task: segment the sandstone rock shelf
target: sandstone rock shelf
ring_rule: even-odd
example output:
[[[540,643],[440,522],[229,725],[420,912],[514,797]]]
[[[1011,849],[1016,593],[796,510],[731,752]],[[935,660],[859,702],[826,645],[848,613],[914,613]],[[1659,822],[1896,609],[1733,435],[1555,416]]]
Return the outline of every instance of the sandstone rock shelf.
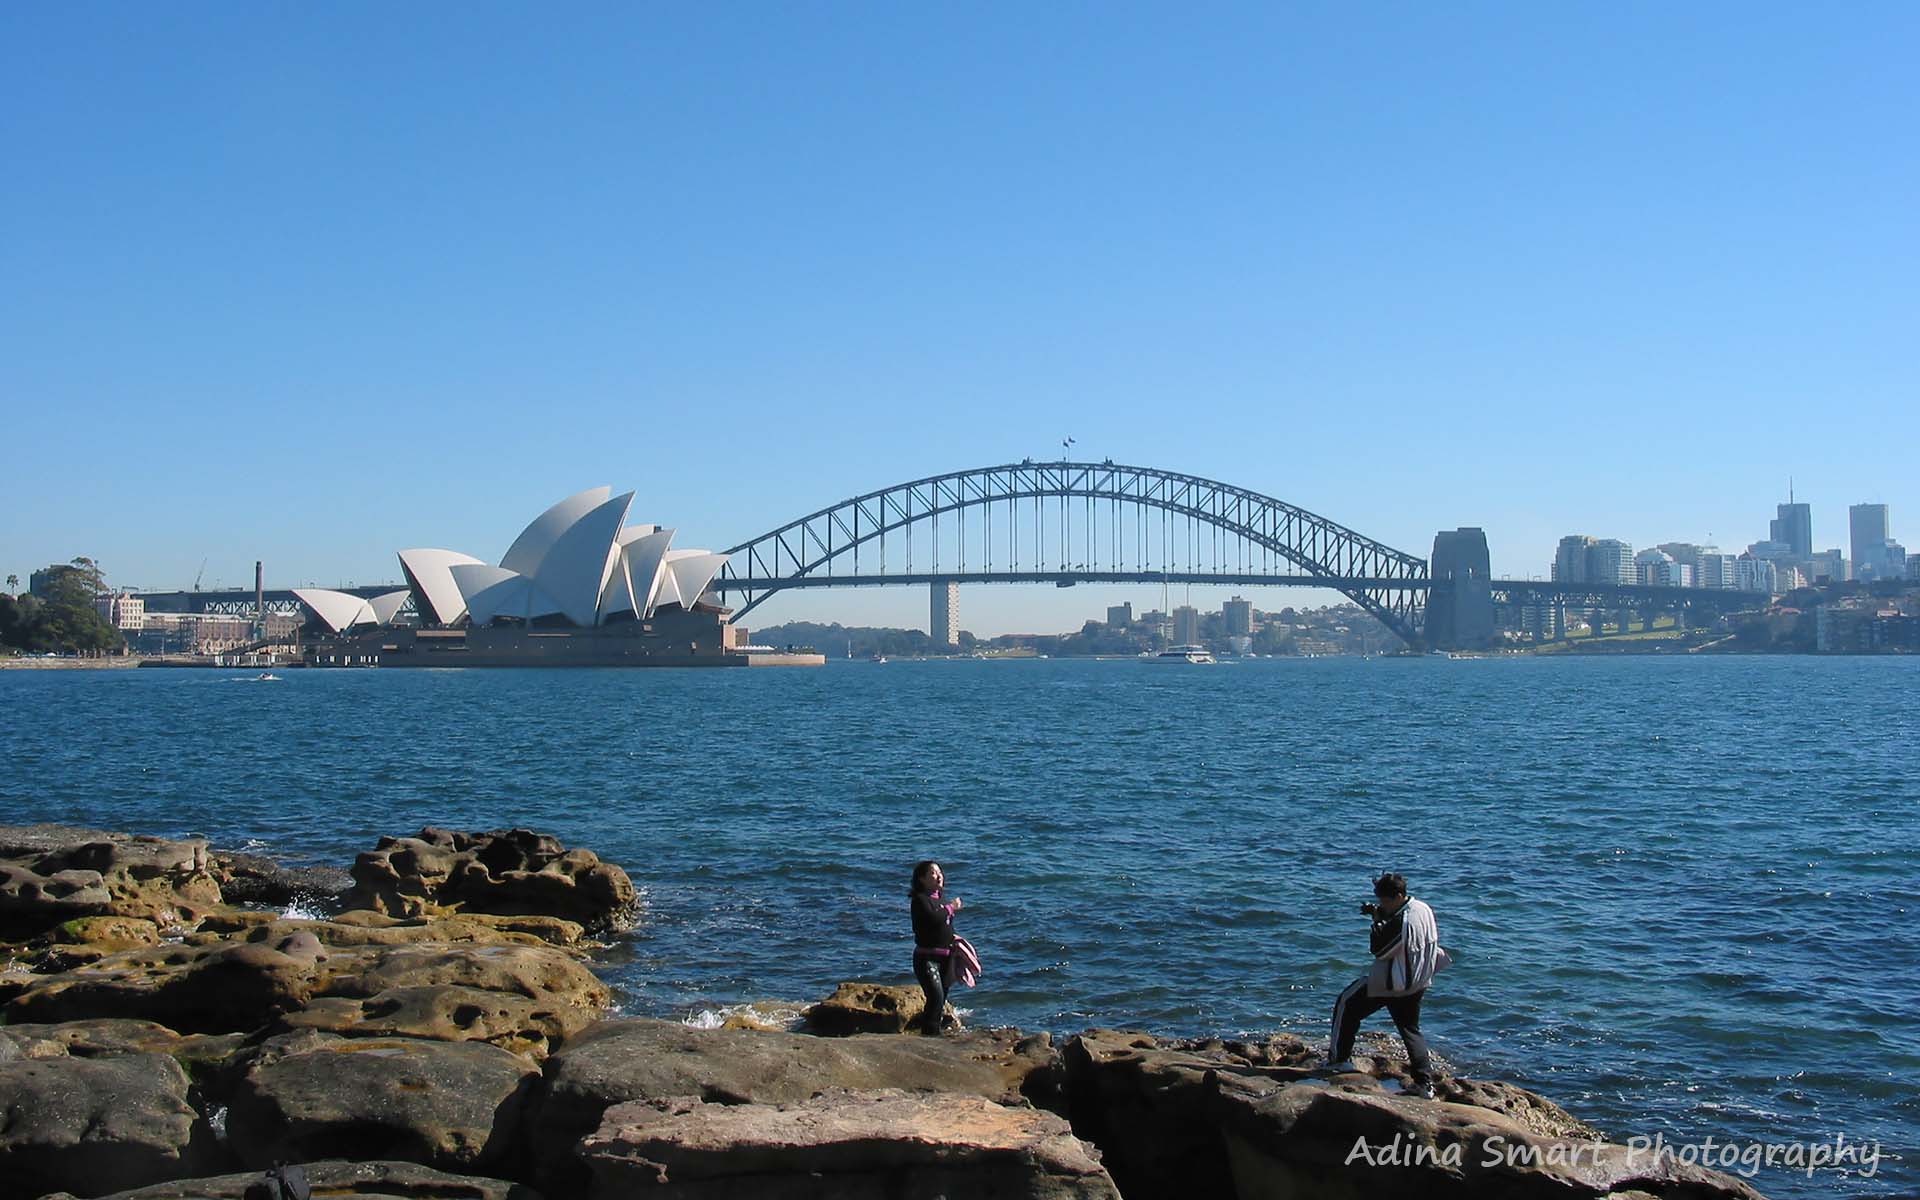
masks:
[[[63,826],[0,828],[0,1200],[67,1197],[240,1200],[274,1161],[306,1162],[316,1195],[473,1198],[754,1197],[1233,1197],[1756,1198],[1741,1180],[1628,1153],[1546,1099],[1503,1082],[1446,1079],[1435,1102],[1408,1097],[1403,1063],[1362,1058],[1360,1071],[1329,1076],[1298,1038],[1243,1042],[1093,1030],[1067,1038],[995,1028],[936,1038],[901,1033],[921,1007],[911,984],[851,981],[815,1005],[764,1003],[754,1012],[806,1012],[799,1031],[745,1016],[718,1030],[607,1014],[611,992],[592,972],[590,936],[611,936],[635,915],[635,889],[623,869],[533,831],[448,832],[384,839],[345,872],[223,853],[198,838],[152,838]],[[1405,1148],[1392,1164],[1352,1162],[1354,1140]],[[249,906],[298,900],[326,917],[295,918]]]

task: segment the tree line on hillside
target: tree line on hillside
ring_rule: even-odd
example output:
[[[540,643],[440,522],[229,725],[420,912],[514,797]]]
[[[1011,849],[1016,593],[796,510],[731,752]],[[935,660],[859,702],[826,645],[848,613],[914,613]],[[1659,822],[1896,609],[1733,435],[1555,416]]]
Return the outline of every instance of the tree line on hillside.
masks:
[[[68,564],[53,564],[43,571],[42,595],[14,594],[20,585],[18,575],[8,575],[6,593],[0,593],[0,650],[17,653],[90,653],[116,651],[125,646],[123,636],[95,609],[95,597],[108,591],[101,568],[91,558],[77,557]]]

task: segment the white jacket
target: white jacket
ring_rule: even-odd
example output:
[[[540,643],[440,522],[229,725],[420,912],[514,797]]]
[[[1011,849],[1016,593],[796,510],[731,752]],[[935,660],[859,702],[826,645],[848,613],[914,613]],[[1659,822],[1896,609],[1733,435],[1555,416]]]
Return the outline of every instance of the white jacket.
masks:
[[[1367,995],[1374,997],[1398,997],[1412,995],[1429,987],[1435,973],[1449,963],[1449,957],[1439,944],[1436,919],[1430,907],[1423,901],[1410,898],[1397,915],[1401,918],[1400,936],[1376,955],[1368,976]]]

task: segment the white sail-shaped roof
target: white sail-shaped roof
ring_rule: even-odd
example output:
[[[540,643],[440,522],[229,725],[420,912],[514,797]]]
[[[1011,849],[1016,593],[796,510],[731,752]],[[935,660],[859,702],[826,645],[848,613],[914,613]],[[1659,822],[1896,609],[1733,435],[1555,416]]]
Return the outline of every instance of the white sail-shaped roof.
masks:
[[[650,616],[664,558],[675,531],[656,529],[628,540],[625,532],[615,565],[603,594],[601,610],[604,616],[632,611],[639,617]],[[628,527],[633,530],[646,527]]]
[[[527,619],[559,613],[562,608],[528,579],[505,568],[482,564],[457,564],[449,569],[459,588],[473,626],[484,626],[499,615]]]
[[[557,603],[561,611],[577,625],[590,627],[596,624],[600,598],[617,550],[617,538],[635,494],[630,492],[611,498],[579,517],[550,544],[537,573],[532,576],[534,585]]]
[[[296,588],[292,591],[296,598],[314,612],[329,629],[338,634],[357,624],[374,623],[378,620],[370,604],[361,597],[345,592],[331,589]]]
[[[547,556],[553,545],[580,519],[607,502],[611,494],[611,488],[602,486],[578,493],[555,504],[525,528],[503,557],[499,566],[532,579],[537,579]]]
[[[612,567],[600,596],[599,612],[602,620],[614,615],[631,612],[644,616],[651,575],[636,577],[633,571],[633,552],[637,544],[657,534],[658,528],[652,525],[633,525],[621,530]]]
[[[670,551],[665,558],[661,595],[656,597],[656,605],[668,602],[670,598],[665,593],[669,585],[683,608],[691,609],[727,561],[726,554],[701,550]]]
[[[367,601],[370,610],[376,622],[382,625],[391,624],[412,593],[411,589],[403,588],[376,596]]]
[[[444,625],[454,624],[466,611],[465,603],[450,571],[453,565],[480,564],[482,560],[457,552],[441,549],[418,548],[398,552],[402,569],[415,597],[417,609],[422,620]]]

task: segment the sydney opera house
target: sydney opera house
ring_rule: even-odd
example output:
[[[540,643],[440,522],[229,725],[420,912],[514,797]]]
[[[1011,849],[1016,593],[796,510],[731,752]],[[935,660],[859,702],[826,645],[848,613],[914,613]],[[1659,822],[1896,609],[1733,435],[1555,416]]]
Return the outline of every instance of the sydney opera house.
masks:
[[[398,556],[408,587],[370,597],[326,589],[295,589],[296,598],[314,615],[302,655],[312,666],[746,666],[750,657],[737,650],[745,632],[727,624],[728,611],[706,593],[727,556],[700,549],[672,549],[673,530],[627,522],[634,492],[613,496],[609,487],[581,491],[549,508],[519,534],[497,566],[463,553],[441,549],[404,549]]]

